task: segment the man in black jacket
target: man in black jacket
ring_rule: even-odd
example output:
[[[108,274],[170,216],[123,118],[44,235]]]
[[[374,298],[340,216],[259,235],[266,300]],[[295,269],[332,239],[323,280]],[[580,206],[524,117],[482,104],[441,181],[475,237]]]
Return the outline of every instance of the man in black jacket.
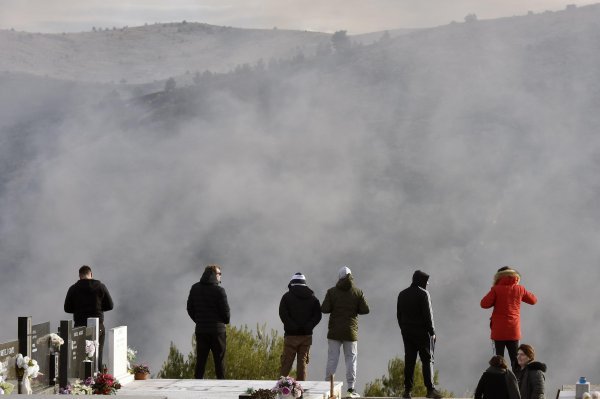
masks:
[[[284,294],[281,299],[279,309],[279,316],[284,325],[284,348],[281,358],[281,363],[280,376],[288,376],[297,354],[297,380],[302,381],[306,381],[306,367],[309,362],[309,352],[312,341],[313,328],[319,323],[322,317],[319,300],[315,297],[314,293],[306,284],[305,276],[301,273],[295,273],[288,285],[289,291]]]
[[[99,334],[98,341],[99,345],[97,354],[98,366],[102,369],[102,355],[105,337],[104,316],[104,311],[109,311],[113,309],[113,301],[105,285],[98,280],[93,279],[93,274],[91,268],[84,264],[79,270],[79,280],[69,288],[65,298],[64,307],[65,313],[74,313],[74,327],[87,326],[87,318],[99,318]]]
[[[195,378],[200,379],[204,378],[205,367],[209,352],[213,354],[217,379],[225,379],[224,362],[226,347],[226,326],[230,321],[230,311],[225,290],[219,286],[221,279],[221,267],[217,265],[207,265],[200,281],[192,286],[187,301],[187,313],[195,323],[196,347],[197,360],[195,372]]]
[[[414,382],[414,372],[417,354],[421,358],[424,383],[427,389],[427,398],[442,398],[441,393],[434,388],[433,373],[433,355],[436,336],[435,335],[433,316],[429,294],[426,289],[430,275],[418,270],[413,273],[412,283],[410,287],[400,292],[397,304],[397,317],[404,343],[405,353],[405,385],[404,398],[410,398]]]

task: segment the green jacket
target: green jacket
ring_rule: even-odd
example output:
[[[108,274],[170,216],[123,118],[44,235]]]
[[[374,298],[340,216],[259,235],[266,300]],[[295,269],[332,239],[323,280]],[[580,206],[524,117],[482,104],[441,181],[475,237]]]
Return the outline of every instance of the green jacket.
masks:
[[[354,286],[352,275],[349,275],[343,279],[339,280],[335,287],[329,289],[321,306],[322,313],[330,313],[327,338],[340,341],[358,341],[358,315],[368,314],[370,310],[362,291]]]

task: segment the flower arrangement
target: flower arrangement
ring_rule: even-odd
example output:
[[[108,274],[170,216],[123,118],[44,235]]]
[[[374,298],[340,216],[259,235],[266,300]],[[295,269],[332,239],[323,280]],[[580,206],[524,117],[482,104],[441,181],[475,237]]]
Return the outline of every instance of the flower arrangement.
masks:
[[[0,361],[0,395],[6,394],[7,395],[11,394],[13,390],[14,386],[14,385],[5,381],[8,369],[7,368],[2,361],[1,363]]]
[[[132,367],[137,355],[137,351],[134,349],[130,347],[128,347],[127,350],[127,368],[129,372],[133,374],[133,370]]]
[[[92,385],[93,394],[100,395],[109,395],[116,394],[116,391],[121,388],[120,383],[111,374],[103,373],[99,373],[96,377]]]
[[[86,356],[88,359],[92,359],[94,355],[99,344],[98,341],[86,340],[85,349]]]
[[[59,388],[59,394],[78,395],[89,395],[93,394],[92,383],[93,385],[94,381],[92,377],[90,377],[82,381],[78,379],[72,384],[68,384],[65,388]]]
[[[23,381],[23,385],[27,395],[32,394],[31,383],[30,378],[37,378],[39,371],[39,366],[36,360],[32,359],[27,356],[24,357],[19,353],[16,358],[16,371],[17,377],[19,381]]]
[[[297,381],[290,377],[281,376],[279,380],[277,381],[275,387],[271,390],[277,394],[285,396],[291,396],[295,398],[301,397],[304,391],[301,385]]]
[[[64,344],[64,341],[58,334],[54,333],[50,333],[39,338],[38,337],[37,344],[41,344],[45,341],[47,341],[52,352],[57,352],[60,348],[60,346]]]
[[[143,363],[138,364],[134,365],[133,364],[132,372],[135,374],[150,374],[150,370],[148,365]]]

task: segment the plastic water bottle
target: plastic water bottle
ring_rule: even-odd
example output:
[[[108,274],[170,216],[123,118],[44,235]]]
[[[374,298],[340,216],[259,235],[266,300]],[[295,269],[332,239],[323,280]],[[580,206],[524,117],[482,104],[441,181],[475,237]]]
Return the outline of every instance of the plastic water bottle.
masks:
[[[584,393],[589,393],[590,391],[590,384],[586,379],[586,377],[580,377],[578,382],[576,383],[575,390],[575,399],[582,399]]]

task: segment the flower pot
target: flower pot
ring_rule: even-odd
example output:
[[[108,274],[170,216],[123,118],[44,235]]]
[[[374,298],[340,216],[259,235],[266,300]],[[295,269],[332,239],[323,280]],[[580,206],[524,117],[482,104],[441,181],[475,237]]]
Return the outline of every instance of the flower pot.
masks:
[[[134,373],[134,379],[137,380],[144,380],[149,379],[149,374],[147,373]]]

